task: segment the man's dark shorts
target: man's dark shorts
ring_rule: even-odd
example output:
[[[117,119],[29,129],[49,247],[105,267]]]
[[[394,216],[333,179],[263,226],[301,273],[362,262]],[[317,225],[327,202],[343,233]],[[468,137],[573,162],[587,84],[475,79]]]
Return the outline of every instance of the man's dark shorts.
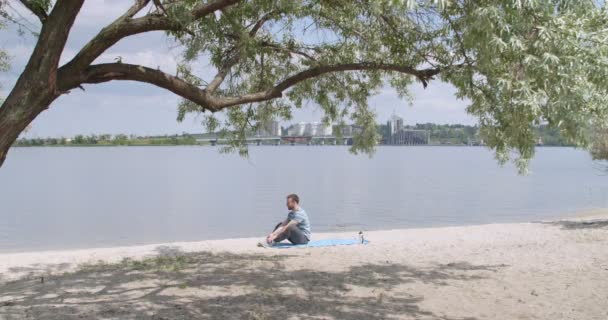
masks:
[[[286,239],[290,241],[293,244],[306,244],[310,241],[309,240],[306,236],[303,231],[298,228],[294,226],[292,228],[275,239],[275,242],[280,242]],[[281,226],[281,222],[273,229],[275,230],[279,227]]]

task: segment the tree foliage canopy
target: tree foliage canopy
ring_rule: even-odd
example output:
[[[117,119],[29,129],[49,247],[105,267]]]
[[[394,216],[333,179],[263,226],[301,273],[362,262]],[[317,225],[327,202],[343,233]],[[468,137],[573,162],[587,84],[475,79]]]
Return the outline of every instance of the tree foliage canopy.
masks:
[[[9,56],[6,51],[1,48],[0,49],[0,72],[3,72],[8,70],[10,66],[9,63],[10,61]],[[0,30],[4,29],[6,26],[5,22],[1,19],[0,20]],[[0,12],[2,12],[2,5],[0,2]],[[0,96],[0,101],[2,101],[1,98]],[[1,82],[0,84],[0,89],[1,87]]]
[[[589,146],[586,127],[607,124],[608,116],[608,13],[603,3],[592,0],[438,0],[434,1],[396,0],[209,0],[135,0],[133,6],[113,23],[105,28],[69,62],[58,69],[60,90],[67,91],[83,84],[120,80],[144,81],[170,90],[184,98],[179,107],[179,120],[189,113],[205,113],[205,125],[211,130],[220,129],[234,140],[231,147],[245,153],[244,133],[273,119],[290,119],[292,107],[299,108],[312,101],[323,109],[325,123],[341,123],[352,121],[362,128],[352,147],[353,152],[372,152],[378,138],[375,115],[368,103],[370,97],[387,85],[392,86],[404,99],[411,100],[410,88],[414,84],[434,89],[430,81],[436,79],[450,83],[457,88],[457,97],[471,101],[466,111],[477,117],[485,142],[495,150],[499,161],[506,162],[514,155],[519,168],[524,171],[534,152],[535,138],[534,127],[543,124],[556,129],[571,142],[580,146]],[[160,71],[126,63],[92,64],[96,58],[120,39],[136,34],[162,29],[184,46],[184,54],[176,76],[168,75]],[[48,0],[24,1],[23,2],[44,24],[54,6]],[[210,77],[199,74],[195,61],[209,60],[218,73]],[[226,117],[217,117],[216,112],[224,112]]]

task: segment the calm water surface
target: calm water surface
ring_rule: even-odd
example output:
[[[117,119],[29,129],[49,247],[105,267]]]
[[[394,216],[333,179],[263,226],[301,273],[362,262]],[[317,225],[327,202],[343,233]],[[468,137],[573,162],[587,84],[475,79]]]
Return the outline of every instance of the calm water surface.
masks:
[[[608,207],[608,179],[585,152],[568,148],[540,148],[532,164],[530,176],[518,176],[513,166],[499,167],[489,150],[475,147],[380,147],[373,158],[350,155],[345,147],[250,147],[250,159],[218,153],[214,147],[118,147],[96,148],[14,148],[0,172],[0,252],[123,245],[252,236],[260,236],[285,215],[284,198],[287,193],[298,192],[311,219],[313,231],[332,231],[456,225],[529,221],[562,216],[583,210]]]

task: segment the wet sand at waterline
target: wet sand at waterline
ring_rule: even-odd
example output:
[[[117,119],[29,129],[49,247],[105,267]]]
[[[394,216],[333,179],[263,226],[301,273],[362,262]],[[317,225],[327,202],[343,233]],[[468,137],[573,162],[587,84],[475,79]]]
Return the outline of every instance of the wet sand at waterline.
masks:
[[[347,246],[280,250],[255,247],[259,238],[235,239],[125,247],[0,254],[0,319],[374,319],[570,319],[603,320],[608,318],[608,211],[597,211],[561,221],[378,231],[366,233],[371,244]],[[356,232],[315,234],[315,238],[356,237]]]

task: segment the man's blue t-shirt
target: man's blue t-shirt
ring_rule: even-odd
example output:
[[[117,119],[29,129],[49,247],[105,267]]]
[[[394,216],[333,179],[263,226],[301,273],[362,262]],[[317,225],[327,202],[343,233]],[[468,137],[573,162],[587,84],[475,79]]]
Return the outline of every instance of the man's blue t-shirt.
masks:
[[[311,239],[311,235],[309,219],[304,209],[300,208],[298,210],[290,211],[288,214],[287,218],[289,221],[294,220],[298,222],[297,226],[305,235],[309,240]]]

